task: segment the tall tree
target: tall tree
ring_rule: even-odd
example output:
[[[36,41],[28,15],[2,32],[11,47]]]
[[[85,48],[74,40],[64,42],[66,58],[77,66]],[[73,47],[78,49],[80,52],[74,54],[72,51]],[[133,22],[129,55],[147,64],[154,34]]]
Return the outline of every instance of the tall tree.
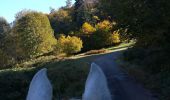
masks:
[[[72,5],[72,0],[67,0],[66,3],[66,8],[70,8]]]
[[[97,10],[96,9],[96,2],[93,2],[89,1],[91,2],[84,0],[76,0],[74,8],[75,12],[74,16],[74,20],[77,22],[78,26],[80,26],[85,22],[87,22],[93,24],[95,23],[95,20],[93,18],[96,14]]]
[[[74,19],[77,23],[79,27],[84,23],[83,20],[82,16],[83,18],[83,14],[84,6],[83,8],[84,0],[75,0],[74,11],[75,11],[74,14]]]
[[[55,37],[56,36],[59,34],[67,34],[71,31],[75,30],[76,26],[75,25],[74,26],[75,22],[73,22],[72,17],[72,13],[73,11],[72,10],[74,9],[70,8],[66,8],[68,9],[62,8],[61,8],[58,10],[53,12],[48,15],[50,22],[51,25],[55,33]]]
[[[0,38],[2,38],[5,34],[7,32],[10,30],[10,24],[7,22],[5,18],[1,17],[0,18]]]
[[[45,53],[48,53],[52,51],[53,50],[53,46],[56,44],[56,40],[54,36],[53,31],[51,27],[47,16],[41,13],[35,12],[31,12],[22,17],[18,20],[17,21],[12,31],[15,39],[15,44],[18,48],[17,47],[16,53],[22,57],[25,58],[35,57],[41,55]]]
[[[170,24],[169,22],[170,18],[168,17],[170,14],[168,10],[170,8],[170,4],[168,0],[155,0],[157,1],[149,0],[141,0],[137,1],[133,0],[100,0],[100,11],[105,15],[110,16],[115,20],[119,23],[118,24],[122,26],[127,28],[127,27],[136,34],[133,34],[134,37],[138,37],[145,34],[148,35],[148,34],[155,35],[155,34],[164,30],[164,31],[168,31],[169,29]]]

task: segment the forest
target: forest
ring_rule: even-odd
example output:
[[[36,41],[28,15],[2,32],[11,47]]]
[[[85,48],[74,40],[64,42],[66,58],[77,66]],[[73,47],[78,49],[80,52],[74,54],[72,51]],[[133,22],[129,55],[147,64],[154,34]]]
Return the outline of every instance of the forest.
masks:
[[[170,48],[170,0],[90,0],[75,0],[75,4],[72,4],[71,0],[67,0],[66,5],[56,10],[57,9],[50,8],[50,14],[45,14],[41,12],[25,9],[19,12],[15,15],[15,19],[12,23],[8,23],[4,17],[0,17],[0,67],[0,98],[6,98],[2,100],[23,100],[25,94],[21,94],[26,92],[26,87],[36,69],[33,72],[29,71],[36,66],[48,66],[49,62],[45,65],[43,61],[37,64],[31,65],[29,70],[29,66],[24,67],[23,63],[35,60],[36,59],[46,59],[44,57],[56,57],[54,58],[68,57],[94,50],[99,50],[106,48],[118,46],[123,43],[128,44],[131,40],[136,42],[123,54],[123,58],[121,58],[125,63],[121,65],[126,71],[140,82],[148,89],[149,89],[161,100],[170,100],[170,67],[169,60],[170,56],[169,52]],[[67,85],[66,82],[61,89],[56,88],[56,94],[58,90],[65,95],[61,96],[80,96],[83,84],[77,83],[78,84],[76,88],[80,90],[77,94],[69,94],[75,90],[64,90]],[[80,72],[88,69],[77,69],[83,77],[87,77],[85,73]],[[17,76],[15,71],[10,70],[26,68],[23,72],[19,70]],[[69,71],[65,68],[59,67],[55,69],[62,70],[57,73],[62,73],[63,69],[66,69],[65,71]],[[74,73],[73,77],[77,77],[76,72],[75,74],[74,69],[70,68],[72,73]],[[4,94],[7,90],[16,91],[12,93]],[[52,67],[56,64],[51,59]],[[8,89],[3,88],[7,83]],[[73,62],[67,60],[68,65]],[[54,72],[50,74],[52,76],[56,73]],[[74,85],[68,89],[75,88]],[[79,63],[84,63],[81,59]],[[13,80],[14,74],[15,75],[14,82]],[[60,81],[64,81],[64,79],[60,79]],[[54,84],[60,85],[60,83],[56,83]],[[59,62],[59,65],[64,65]],[[22,86],[19,85],[21,81]],[[82,78],[79,75],[78,78]]]

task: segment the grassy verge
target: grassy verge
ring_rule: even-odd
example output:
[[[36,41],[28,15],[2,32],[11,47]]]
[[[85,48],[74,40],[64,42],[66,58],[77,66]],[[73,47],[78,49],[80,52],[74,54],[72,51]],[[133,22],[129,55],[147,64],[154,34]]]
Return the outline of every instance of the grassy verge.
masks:
[[[127,43],[128,42],[122,43],[121,44],[117,46],[113,46],[105,49],[108,50],[115,50],[119,49],[126,48],[133,46],[135,44],[135,40],[131,40],[131,41]]]
[[[143,51],[141,52],[138,50],[133,50],[133,52],[129,51],[131,52],[125,56],[120,61],[123,59],[123,62],[121,62],[121,66],[127,71],[129,75],[135,78],[138,82],[143,84],[143,86],[149,90],[160,100],[170,100],[170,95],[169,97],[170,91],[170,76],[169,69],[167,69],[169,65],[168,63],[165,64],[161,59],[166,57],[158,54],[164,54],[161,52],[151,52],[150,56],[149,54],[146,55]],[[133,58],[134,59],[129,59],[129,58]],[[135,56],[134,58],[132,57]],[[166,69],[166,70],[162,70],[165,69]],[[128,50],[127,52],[129,52]]]
[[[34,74],[40,69],[46,67],[48,70],[48,76],[52,83],[54,92],[53,95],[53,100],[57,100],[61,97],[66,99],[72,97],[81,97],[82,93],[83,93],[84,87],[88,72],[89,72],[90,65],[92,61],[102,55],[95,55],[91,56],[86,56],[78,58],[71,57],[66,59],[54,60],[50,62],[42,63],[44,64],[35,65],[35,64],[31,66],[29,64],[29,67],[16,67],[16,68],[0,70],[0,100],[23,100],[27,97],[26,96],[30,82]]]
[[[66,100],[69,98],[74,97],[81,97],[82,94],[84,89],[85,83],[90,66],[91,62],[95,59],[111,51],[117,50],[120,46],[116,48],[112,47],[112,49],[108,48],[107,47],[104,51],[106,50],[106,52],[103,52],[103,50],[96,51],[92,51],[88,52],[91,54],[87,55],[86,54],[86,53],[73,56],[69,57],[63,57],[58,58],[54,56],[41,57],[39,58],[30,60],[17,65],[13,68],[0,70],[0,100],[24,100],[26,97],[29,85],[31,80],[34,75],[39,69],[44,68],[44,67],[48,69],[48,76],[53,86],[53,100],[57,100],[61,98],[63,98]],[[121,45],[121,47],[126,47],[125,45]]]
[[[125,63],[127,64],[123,63],[125,64],[121,66],[121,67],[127,71],[130,76],[134,78],[137,82],[143,85],[146,89],[150,90],[151,93],[160,100],[168,100],[170,99],[169,95],[170,93],[169,89],[170,91],[170,73],[166,72],[162,72],[157,74],[152,74],[143,69],[142,70],[142,66],[131,64],[133,63]]]

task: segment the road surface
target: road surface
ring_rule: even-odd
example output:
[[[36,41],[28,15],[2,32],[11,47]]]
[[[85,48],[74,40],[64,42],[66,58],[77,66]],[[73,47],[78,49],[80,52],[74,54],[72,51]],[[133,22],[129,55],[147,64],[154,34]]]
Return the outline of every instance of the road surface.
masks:
[[[95,60],[94,63],[96,63],[101,68],[105,75],[107,79],[109,89],[112,96],[112,100],[158,100],[148,91],[144,89],[141,85],[137,83],[124,72],[121,69],[115,61],[124,51],[115,51],[117,52],[110,53],[103,56]]]

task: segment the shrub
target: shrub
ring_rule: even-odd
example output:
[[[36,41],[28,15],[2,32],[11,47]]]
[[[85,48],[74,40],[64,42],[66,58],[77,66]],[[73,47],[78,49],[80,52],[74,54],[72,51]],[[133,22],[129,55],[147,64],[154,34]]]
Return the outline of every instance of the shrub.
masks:
[[[113,45],[114,44],[113,40],[114,42],[114,37],[112,33],[105,30],[97,30],[96,33],[95,31],[91,37],[91,41],[93,41],[92,44],[94,48],[92,49],[98,49],[108,46]]]
[[[116,44],[120,43],[121,42],[120,38],[119,31],[114,31],[113,34],[113,43]]]
[[[45,53],[48,53],[52,51],[53,49],[53,45],[57,44],[56,43],[56,40],[53,34],[53,31],[51,27],[47,16],[41,13],[35,12],[31,12],[25,15],[21,18],[17,20],[13,29],[13,33],[15,40],[16,45],[18,50],[19,50],[18,55],[22,56],[25,58],[30,58],[35,57],[41,55]]]
[[[67,36],[67,37],[63,35],[58,39],[57,51],[58,50],[60,50],[64,53],[68,54],[68,55],[76,53],[80,51],[82,50],[80,49],[84,46],[82,46],[83,44],[81,39],[77,37],[73,36],[74,37]]]
[[[91,25],[89,23],[85,22],[82,26],[82,31],[87,34],[92,33],[95,31],[95,28]]]
[[[99,22],[96,26],[96,28],[100,30],[110,30],[112,28],[113,24],[114,23],[109,22],[111,21],[105,20],[101,22]]]
[[[101,48],[113,45],[118,44],[121,42],[120,37],[121,39],[120,35],[121,31],[119,30],[112,32],[113,28],[113,26],[117,23],[113,22],[111,23],[110,21],[106,20],[103,21],[98,23],[95,27],[96,27],[95,30],[96,31],[91,32],[94,34],[81,34],[80,36],[83,41],[83,52],[86,51],[94,49],[101,49]],[[83,27],[84,26],[87,26],[85,25],[89,23],[84,23]],[[90,23],[89,25],[91,26]]]
[[[0,59],[1,57],[0,63],[0,67],[4,67],[10,65],[12,62],[12,57],[8,56],[4,51],[0,50]]]
[[[80,37],[83,42],[83,47],[81,51],[81,52],[85,52],[93,49],[94,48],[92,43],[94,42],[91,38],[91,36],[94,34],[80,34],[76,36]]]

